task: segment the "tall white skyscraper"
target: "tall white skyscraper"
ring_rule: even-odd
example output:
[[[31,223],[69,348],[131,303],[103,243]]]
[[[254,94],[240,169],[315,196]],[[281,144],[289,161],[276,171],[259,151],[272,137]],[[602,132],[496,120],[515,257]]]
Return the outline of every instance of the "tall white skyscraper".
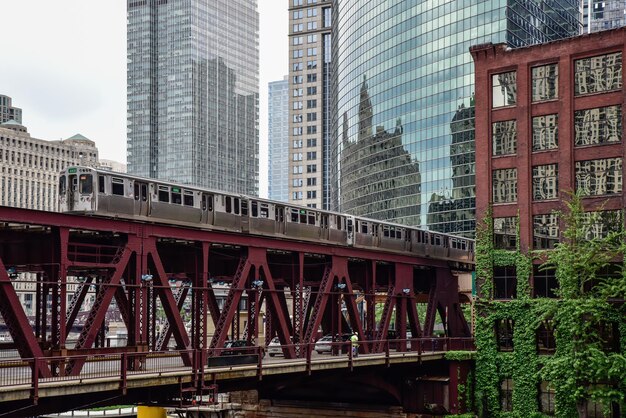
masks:
[[[258,194],[259,17],[256,0],[128,0],[127,49],[127,93],[128,121],[127,155],[129,173],[229,191],[254,195]]]

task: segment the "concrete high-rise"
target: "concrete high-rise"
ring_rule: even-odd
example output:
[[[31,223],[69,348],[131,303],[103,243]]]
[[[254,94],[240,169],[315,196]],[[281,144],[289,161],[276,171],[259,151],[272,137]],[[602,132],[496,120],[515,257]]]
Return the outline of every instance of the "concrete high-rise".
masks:
[[[432,230],[472,236],[475,229],[475,179],[473,87],[473,64],[469,49],[471,45],[489,42],[506,42],[511,48],[536,44],[579,34],[579,0],[524,2],[520,0],[497,2],[490,0],[461,0],[453,2],[432,2],[424,0],[406,0],[381,7],[380,2],[333,0],[332,45],[332,105],[331,209],[368,217],[427,227]]]
[[[290,168],[289,181],[290,201],[298,204],[325,209],[329,209],[329,158],[331,97],[330,93],[331,59],[331,0],[289,0],[289,80],[291,89],[289,127],[290,140],[289,149],[289,164]]]
[[[289,77],[285,76],[283,80],[268,83],[268,146],[269,150],[268,167],[268,195],[270,199],[287,202],[289,198],[289,84]]]
[[[127,144],[128,173],[252,195],[258,195],[259,19],[256,0],[199,0],[191,2],[179,0],[128,0],[127,53],[128,57],[127,78],[128,135]]]
[[[621,27],[626,25],[626,1],[622,0],[582,0],[583,25],[585,33],[597,32],[597,31]]]
[[[8,120],[13,120],[19,124],[23,123],[22,122],[22,109],[18,108],[12,106],[12,100],[10,96],[0,95],[0,123],[4,123],[10,121]]]

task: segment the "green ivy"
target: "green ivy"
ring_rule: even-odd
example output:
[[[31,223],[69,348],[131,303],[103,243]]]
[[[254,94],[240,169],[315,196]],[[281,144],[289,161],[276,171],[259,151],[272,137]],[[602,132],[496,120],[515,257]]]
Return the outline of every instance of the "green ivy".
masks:
[[[475,407],[480,416],[499,417],[544,417],[539,410],[539,384],[545,379],[555,388],[555,416],[566,418],[578,416],[585,400],[593,399],[607,406],[612,402],[620,402],[623,412],[626,389],[626,310],[623,303],[611,303],[611,299],[623,300],[626,293],[626,273],[598,285],[593,293],[585,292],[585,284],[590,280],[598,280],[600,270],[620,254],[626,254],[623,231],[609,234],[606,238],[586,239],[585,218],[579,196],[573,196],[563,217],[566,228],[563,232],[563,241],[553,250],[541,253],[523,254],[519,247],[512,251],[494,249],[492,214],[490,208],[477,229],[476,252],[476,277],[478,288],[476,304],[476,344]],[[546,260],[542,267],[555,269],[558,283],[560,299],[532,298],[530,279],[532,272],[533,259]],[[493,300],[493,268],[498,266],[515,266],[517,277],[517,297],[508,301]],[[553,356],[537,354],[536,331],[546,318],[553,321],[557,349]],[[618,353],[602,352],[598,325],[601,321],[618,323],[621,339]],[[495,334],[495,323],[502,318],[514,320],[513,341],[514,350],[510,352],[499,352]],[[502,412],[500,404],[500,383],[505,378],[511,378],[514,383],[512,398],[512,412]],[[603,382],[613,382],[612,386],[596,386]]]

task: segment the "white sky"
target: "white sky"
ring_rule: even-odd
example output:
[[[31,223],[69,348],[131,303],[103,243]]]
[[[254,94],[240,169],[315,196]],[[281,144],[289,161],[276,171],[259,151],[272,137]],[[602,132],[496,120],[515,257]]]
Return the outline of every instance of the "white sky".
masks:
[[[65,139],[79,133],[96,142],[101,158],[126,162],[126,0],[17,0],[0,0],[3,40],[0,55],[0,93],[12,97],[13,105],[23,110],[23,123],[33,137],[46,140]],[[288,70],[288,0],[258,0],[260,19],[260,195],[267,196],[267,84],[271,81],[281,80]]]

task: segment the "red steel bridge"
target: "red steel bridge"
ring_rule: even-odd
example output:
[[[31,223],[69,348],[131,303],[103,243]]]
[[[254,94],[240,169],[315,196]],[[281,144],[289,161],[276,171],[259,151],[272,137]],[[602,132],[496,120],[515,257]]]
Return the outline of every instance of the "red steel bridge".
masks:
[[[211,401],[217,391],[257,388],[262,396],[291,399],[372,401],[395,403],[415,412],[436,412],[437,408],[461,413],[465,408],[455,389],[468,376],[469,363],[445,360],[447,350],[473,350],[473,340],[463,313],[457,275],[473,270],[472,260],[454,260],[377,250],[140,222],[0,207],[0,312],[11,338],[0,344],[0,417],[34,415],[43,411],[61,411],[80,406],[152,401],[162,404],[200,399]],[[331,356],[314,353],[315,342],[321,335],[340,335],[356,331],[359,341],[359,355],[355,358],[345,341],[332,342]],[[112,308],[118,311],[127,333],[126,345],[113,347],[107,345],[105,318]],[[18,297],[14,281],[30,272],[34,297],[34,321],[28,319]],[[280,340],[282,359],[264,357],[265,346],[275,335]],[[96,296],[80,326],[76,322],[90,288]],[[215,289],[216,282],[226,283],[225,299],[218,301]],[[346,381],[353,388],[361,384],[360,398],[346,392]],[[245,341],[236,350],[224,348],[226,341]],[[435,322],[440,322],[444,337],[434,335]],[[69,338],[71,329],[81,329],[77,338]]]

